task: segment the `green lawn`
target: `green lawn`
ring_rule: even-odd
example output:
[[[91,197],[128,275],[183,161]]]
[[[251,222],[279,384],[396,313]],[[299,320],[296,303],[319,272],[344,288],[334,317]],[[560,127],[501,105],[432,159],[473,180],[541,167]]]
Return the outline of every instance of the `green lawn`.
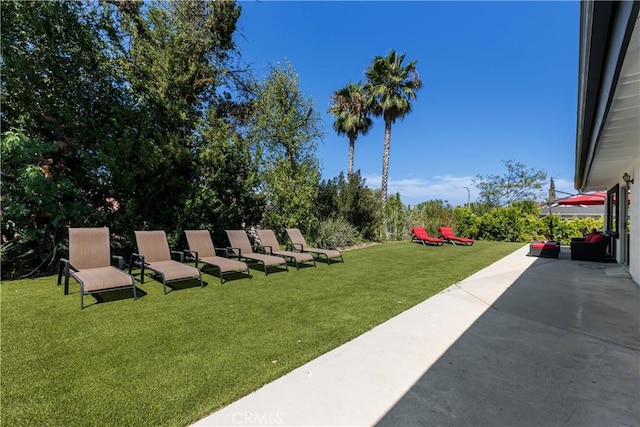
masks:
[[[346,342],[519,248],[522,244],[479,241],[473,247],[429,247],[408,243],[393,243],[344,252],[345,264],[325,265],[264,275],[260,270],[252,270],[254,279],[233,279],[220,286],[218,278],[204,274],[207,287],[184,287],[163,296],[161,283],[149,279],[138,287],[146,293],[138,300],[124,299],[96,304],[94,297],[86,297],[85,303],[93,304],[81,311],[79,307],[79,287],[72,279],[71,294],[64,296],[54,277],[3,282],[1,286],[1,379],[0,424],[8,426],[79,426],[100,425],[143,426],[186,425],[247,394],[314,358]]]

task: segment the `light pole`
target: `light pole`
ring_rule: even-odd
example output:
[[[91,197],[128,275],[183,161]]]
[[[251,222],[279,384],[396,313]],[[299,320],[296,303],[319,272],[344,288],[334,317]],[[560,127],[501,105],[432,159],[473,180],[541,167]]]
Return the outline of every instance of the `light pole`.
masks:
[[[467,190],[468,196],[467,203],[467,207],[470,207],[470,190],[469,188],[465,186],[466,187],[462,187],[465,188]]]

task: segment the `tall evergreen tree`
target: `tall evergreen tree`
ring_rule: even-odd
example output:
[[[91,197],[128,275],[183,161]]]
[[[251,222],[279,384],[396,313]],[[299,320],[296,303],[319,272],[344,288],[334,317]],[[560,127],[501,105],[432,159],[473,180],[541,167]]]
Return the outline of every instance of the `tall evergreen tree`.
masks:
[[[353,174],[355,143],[359,135],[366,135],[374,124],[369,116],[371,112],[372,98],[365,92],[364,87],[360,82],[356,83],[350,82],[346,87],[336,90],[331,97],[332,104],[329,110],[334,116],[335,120],[332,126],[338,135],[348,135],[349,141],[348,178]]]
[[[375,115],[383,118],[385,122],[385,131],[381,190],[382,196],[382,207],[386,206],[391,136],[392,125],[398,118],[402,118],[412,111],[412,103],[416,98],[417,92],[423,85],[416,69],[416,61],[403,65],[405,54],[398,54],[392,49],[386,57],[378,56],[374,58],[370,66],[365,72],[367,79],[366,88],[373,98],[375,103],[374,110]]]
[[[198,155],[202,138],[197,135],[198,127],[209,104],[216,102],[216,90],[220,87],[223,72],[228,68],[228,59],[235,48],[232,39],[241,10],[234,2],[200,1],[189,0],[173,2],[154,2],[143,8],[137,3],[117,2],[120,14],[121,40],[129,40],[123,47],[123,69],[138,100],[137,109],[140,113],[135,137],[137,144],[128,153],[116,152],[113,157],[118,163],[130,165],[130,173],[119,176],[129,184],[120,186],[128,193],[120,195],[129,201],[127,215],[132,215],[127,221],[154,228],[164,228],[176,235],[182,226],[174,218],[184,217],[183,207],[191,192],[192,183],[198,178]]]

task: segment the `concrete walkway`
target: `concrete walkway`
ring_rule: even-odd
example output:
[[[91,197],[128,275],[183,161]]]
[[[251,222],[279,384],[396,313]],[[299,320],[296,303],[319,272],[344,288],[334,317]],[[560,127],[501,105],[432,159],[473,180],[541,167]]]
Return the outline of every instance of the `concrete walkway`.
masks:
[[[558,260],[526,257],[528,248],[523,248],[336,349],[327,353],[200,421],[194,426],[278,425],[299,426],[346,426],[471,425],[512,426],[535,425],[556,426],[640,425],[640,290],[620,266],[568,260],[566,247]]]

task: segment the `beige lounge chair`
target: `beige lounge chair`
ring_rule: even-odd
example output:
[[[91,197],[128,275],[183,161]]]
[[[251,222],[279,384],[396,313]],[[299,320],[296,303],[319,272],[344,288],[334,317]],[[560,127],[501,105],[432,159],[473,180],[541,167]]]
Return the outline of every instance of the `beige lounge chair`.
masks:
[[[284,265],[288,273],[288,265],[285,259],[275,256],[258,253],[254,252],[248,237],[244,230],[225,230],[227,234],[232,250],[237,251],[237,255],[240,260],[244,259],[254,261],[263,264],[265,275],[268,275],[268,267]]]
[[[312,255],[305,253],[295,252],[283,250],[280,250],[280,246],[275,233],[271,230],[258,230],[257,232],[261,242],[262,247],[264,247],[268,254],[286,258],[295,263],[297,269],[299,269],[299,263],[308,262],[312,262],[314,267],[316,266],[315,261]]]
[[[246,271],[249,278],[252,278],[248,265],[246,263],[223,256],[217,256],[216,253],[220,250],[227,254],[227,249],[215,249],[211,236],[208,230],[185,230],[185,233],[189,247],[189,251],[195,258],[197,266],[200,261],[206,265],[212,266],[218,269],[221,285],[225,280],[223,275]],[[204,271],[202,267],[200,271]]]
[[[65,277],[64,294],[68,294],[70,276],[79,282],[80,288],[81,309],[84,309],[84,295],[94,293],[132,288],[134,300],[137,299],[134,277],[111,265],[109,228],[105,227],[98,228],[69,228],[69,259],[61,259],[58,272],[58,285],[61,284],[62,273]],[[112,257],[118,258],[122,261],[121,257]]]
[[[344,262],[341,252],[337,250],[328,250],[316,248],[311,247],[307,246],[306,242],[302,234],[299,229],[296,228],[286,229],[286,231],[290,240],[293,248],[298,250],[301,252],[307,252],[316,254],[319,259],[322,255],[326,257],[328,265],[330,265],[331,259],[340,258],[341,262]]]
[[[153,231],[135,231],[138,253],[132,254],[129,269],[129,274],[134,264],[140,266],[141,270],[141,283],[144,283],[145,273],[145,268],[152,270],[156,275],[160,277],[163,285],[163,293],[167,294],[166,287],[167,283],[191,279],[199,279],[201,288],[204,286],[202,281],[201,272],[197,267],[190,266],[172,259],[165,232],[161,230]],[[175,251],[172,252],[182,257],[183,253]]]

